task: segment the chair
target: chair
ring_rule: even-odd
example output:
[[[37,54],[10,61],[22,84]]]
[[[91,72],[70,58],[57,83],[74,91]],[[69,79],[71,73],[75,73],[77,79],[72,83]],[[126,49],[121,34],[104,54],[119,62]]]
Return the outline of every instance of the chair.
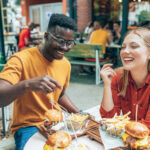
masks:
[[[102,50],[102,46],[101,44],[97,45],[99,44],[90,44],[84,43],[80,43],[76,45],[65,55],[69,60],[71,64],[84,65],[91,66],[95,66],[96,68],[95,79],[96,77],[96,84],[99,84],[101,82],[100,73],[100,66],[110,62],[110,60],[107,60],[102,62],[98,61],[101,59],[99,58],[104,58],[104,55]],[[94,59],[97,61],[86,61],[85,58]]]

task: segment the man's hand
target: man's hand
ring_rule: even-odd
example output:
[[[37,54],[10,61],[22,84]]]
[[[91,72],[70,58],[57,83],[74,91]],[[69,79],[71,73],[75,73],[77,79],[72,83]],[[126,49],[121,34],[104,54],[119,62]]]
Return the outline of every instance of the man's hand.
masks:
[[[56,90],[56,88],[62,89],[61,85],[54,79],[47,75],[43,76],[42,76],[34,78],[27,80],[25,80],[25,88],[28,90],[36,91],[40,91],[46,94],[49,93],[50,93]]]

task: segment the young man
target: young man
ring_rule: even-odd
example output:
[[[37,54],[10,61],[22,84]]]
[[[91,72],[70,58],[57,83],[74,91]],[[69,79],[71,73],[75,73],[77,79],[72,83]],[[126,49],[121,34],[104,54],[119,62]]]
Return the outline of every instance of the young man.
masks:
[[[113,23],[113,32],[112,30],[113,38],[113,43],[116,44],[121,44],[121,29],[120,22],[117,21]]]
[[[90,39],[89,43],[92,44],[102,44],[103,50],[104,55],[106,52],[106,43],[110,44],[111,42],[110,38],[108,33],[104,28],[105,23],[102,21],[95,21],[93,26],[94,30],[91,35],[90,38]]]
[[[110,44],[111,42],[111,38],[110,40],[109,33],[104,29],[105,21],[104,23],[101,19],[101,21],[94,21],[93,28],[94,29],[90,36],[90,38],[89,43],[92,44],[102,44],[103,52],[104,55],[106,52],[106,43]],[[80,71],[80,75],[82,75],[86,74],[87,71],[82,67],[84,66],[79,66]],[[95,59],[93,59],[85,58],[86,61],[95,61]],[[90,72],[93,73],[93,67],[90,67]]]
[[[65,91],[69,84],[71,66],[68,60],[63,55],[70,50],[74,46],[74,41],[73,37],[76,26],[73,20],[65,15],[59,14],[53,14],[50,19],[47,31],[44,36],[45,41],[44,44],[38,47],[34,47],[17,53],[10,58],[2,72],[0,74],[0,95],[1,99],[0,102],[0,106],[2,107],[7,105],[14,101],[14,107],[13,120],[11,128],[15,138],[16,146],[17,150],[22,150],[25,144],[28,140],[34,133],[38,132],[36,125],[37,125],[44,121],[44,113],[52,108],[50,101],[52,99],[54,100],[64,107],[70,112],[74,112],[75,113],[79,111],[70,100],[66,94]]]
[[[19,38],[19,42],[18,47],[19,51],[23,50],[24,49],[29,48],[29,46],[34,45],[38,45],[39,43],[39,41],[35,41],[35,40],[39,40],[39,38],[31,38],[31,31],[36,27],[34,23],[30,23],[29,27],[24,29],[22,29],[22,31],[20,33]]]

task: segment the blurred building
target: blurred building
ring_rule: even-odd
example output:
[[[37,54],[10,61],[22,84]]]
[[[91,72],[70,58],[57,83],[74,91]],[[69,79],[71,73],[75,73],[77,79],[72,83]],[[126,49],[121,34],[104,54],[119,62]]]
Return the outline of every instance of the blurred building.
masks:
[[[100,16],[103,18],[108,18],[108,17],[110,14],[110,0],[35,0],[20,0],[20,5],[22,9],[22,12],[23,22],[27,24],[32,21],[32,22],[37,23],[41,25],[41,30],[44,31],[46,29],[49,18],[52,13],[62,13],[66,14],[70,16],[76,21],[78,26],[78,30],[81,31],[86,27],[89,21],[93,21],[95,18],[99,18]]]
[[[89,22],[99,19],[105,20],[106,22],[109,21],[113,21],[111,22],[118,20],[122,21],[122,6],[123,0],[20,0],[21,13],[22,25],[27,25],[31,22],[33,22],[37,24],[40,24],[41,30],[41,31],[45,31],[46,30],[49,19],[52,13],[63,13],[67,15],[72,17],[77,23],[78,29],[78,31],[83,31]],[[149,6],[150,0],[127,0],[129,4],[129,16],[128,14],[129,25],[136,24],[138,24],[144,20],[149,20],[150,16],[150,4]],[[14,1],[20,1],[18,0],[2,0],[3,2],[8,1],[12,3]],[[9,24],[11,24],[15,20],[11,20],[10,19]]]
[[[37,24],[40,24],[41,30],[41,31],[45,31],[47,27],[49,19],[52,13],[63,13],[63,3],[65,3],[65,0],[61,1],[63,0],[35,0],[37,1],[33,0],[20,0],[20,5],[22,9],[22,15],[24,19],[24,23],[28,25],[31,22],[33,22]]]

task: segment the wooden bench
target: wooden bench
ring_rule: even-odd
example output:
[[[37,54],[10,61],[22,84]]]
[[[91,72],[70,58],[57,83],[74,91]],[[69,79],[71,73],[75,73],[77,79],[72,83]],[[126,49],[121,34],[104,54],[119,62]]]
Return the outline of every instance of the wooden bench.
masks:
[[[65,56],[68,58],[71,64],[81,65],[94,66],[96,67],[96,71],[95,75],[96,79],[96,84],[99,84],[101,82],[100,73],[99,74],[100,70],[100,67],[105,64],[110,62],[110,60],[105,61],[101,62],[99,62],[99,59],[103,59],[104,57],[104,55],[102,49],[102,45],[100,44],[101,45],[89,44],[82,43],[75,45]],[[85,58],[93,58],[97,61],[94,62],[90,61],[85,61]]]

